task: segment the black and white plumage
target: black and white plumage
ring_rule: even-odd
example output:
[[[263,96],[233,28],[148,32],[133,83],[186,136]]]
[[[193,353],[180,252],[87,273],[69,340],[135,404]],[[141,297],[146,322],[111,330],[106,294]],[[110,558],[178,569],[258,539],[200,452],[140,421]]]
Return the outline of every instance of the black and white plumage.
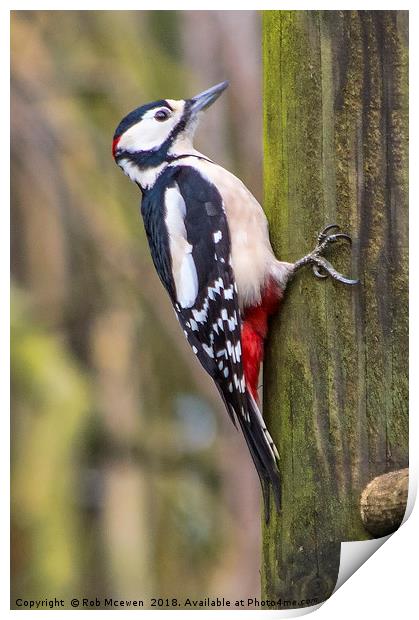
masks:
[[[272,483],[279,501],[279,479],[271,471],[276,461],[277,453],[254,398],[247,392],[242,363],[240,310],[234,274],[231,264],[231,247],[229,230],[220,194],[215,187],[195,169],[179,163],[175,166],[169,166],[150,190],[144,193],[141,210],[153,260],[157,271],[172,301],[179,322],[192,349],[203,367],[214,380],[234,424],[239,423],[260,475],[266,505],[268,506],[268,486]]]
[[[222,169],[194,149],[191,142],[198,112],[214,101],[225,87],[225,82],[188,101],[162,100],[135,110],[122,121],[115,134],[113,145],[114,157],[123,170],[142,190],[141,211],[155,268],[172,301],[177,317],[190,345],[203,367],[214,380],[233,423],[240,425],[261,481],[267,520],[269,516],[269,488],[273,489],[276,506],[280,508],[280,481],[277,461],[278,455],[253,394],[247,385],[243,366],[242,331],[243,301],[254,293],[257,297],[264,282],[253,282],[260,263],[267,264],[263,248],[253,257],[243,256],[244,265],[233,264],[232,233],[236,248],[240,236],[229,218],[228,208],[232,206],[225,196],[231,182],[241,198],[250,202],[257,222],[252,222],[255,235],[267,240],[267,254],[278,273],[282,273],[280,264],[271,253],[264,216],[260,206],[237,178],[226,172],[225,184],[216,181]],[[248,272],[238,287],[235,266],[240,274]],[[248,234],[244,220],[239,234]]]

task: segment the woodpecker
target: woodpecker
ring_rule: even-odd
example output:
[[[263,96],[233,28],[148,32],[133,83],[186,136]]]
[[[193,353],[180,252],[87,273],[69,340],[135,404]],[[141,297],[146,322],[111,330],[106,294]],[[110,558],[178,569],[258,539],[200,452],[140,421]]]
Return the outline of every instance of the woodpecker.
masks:
[[[139,107],[123,118],[114,134],[112,149],[114,159],[127,176],[138,185],[142,194],[141,211],[153,261],[158,274],[171,299],[176,315],[190,346],[205,370],[213,379],[233,423],[241,428],[261,482],[266,520],[269,521],[271,488],[278,511],[281,505],[281,489],[278,452],[261,415],[257,390],[259,371],[263,356],[269,317],[278,310],[287,285],[298,270],[305,265],[311,265],[317,277],[330,277],[347,284],[357,283],[337,272],[322,254],[329,245],[341,239],[351,242],[350,236],[340,232],[338,225],[329,225],[320,233],[315,250],[295,263],[279,261],[274,255],[269,238],[267,219],[259,203],[239,179],[193,148],[193,137],[201,113],[213,103],[229,84],[225,81],[189,99],[183,100],[162,99]]]

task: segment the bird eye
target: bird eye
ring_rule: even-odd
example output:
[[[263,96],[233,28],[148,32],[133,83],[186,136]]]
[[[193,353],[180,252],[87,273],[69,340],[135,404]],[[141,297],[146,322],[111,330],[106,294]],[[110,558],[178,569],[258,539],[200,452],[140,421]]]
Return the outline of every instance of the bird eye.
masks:
[[[162,122],[168,119],[170,115],[169,111],[164,109],[160,109],[155,113],[154,118],[159,121]]]

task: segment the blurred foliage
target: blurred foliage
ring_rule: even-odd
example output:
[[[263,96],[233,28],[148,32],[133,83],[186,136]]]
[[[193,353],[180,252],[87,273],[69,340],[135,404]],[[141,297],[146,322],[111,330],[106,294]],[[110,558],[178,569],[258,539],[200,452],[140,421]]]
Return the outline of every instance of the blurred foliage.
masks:
[[[234,86],[217,109],[207,114],[207,130],[198,134],[197,147],[231,168],[258,194],[261,180],[259,17],[253,12],[16,11],[12,13],[12,383],[12,597],[118,596],[123,597],[225,595],[256,596],[258,585],[258,566],[254,559],[258,542],[258,485],[244,446],[229,424],[209,382],[190,353],[153,269],[138,212],[139,192],[114,165],[109,151],[113,132],[121,117],[139,104],[162,97],[183,98],[228,77]],[[242,39],[247,40],[247,54],[243,54]]]
[[[20,296],[15,294],[12,306],[12,388],[14,399],[13,435],[20,439],[12,444],[12,453],[14,465],[12,482],[13,492],[13,512],[16,518],[14,555],[17,562],[28,562],[31,569],[28,579],[31,584],[28,594],[49,590],[49,585],[52,581],[59,591],[71,592],[77,584],[77,561],[78,549],[71,543],[77,531],[77,513],[72,499],[76,492],[76,479],[79,432],[82,420],[89,410],[89,392],[83,375],[57,336],[46,332],[33,324]],[[61,477],[62,470],[67,472],[66,477]]]

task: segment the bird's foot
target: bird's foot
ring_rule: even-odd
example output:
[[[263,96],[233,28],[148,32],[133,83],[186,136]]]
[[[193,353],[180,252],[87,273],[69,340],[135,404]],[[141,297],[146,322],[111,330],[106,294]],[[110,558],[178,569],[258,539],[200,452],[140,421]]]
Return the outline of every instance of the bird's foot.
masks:
[[[301,268],[307,265],[311,265],[314,273],[316,277],[323,279],[329,276],[334,279],[344,284],[351,285],[355,285],[359,283],[359,279],[351,279],[347,278],[337,271],[322,255],[329,245],[342,240],[352,243],[351,237],[347,234],[339,232],[340,228],[337,224],[332,224],[325,227],[323,231],[318,235],[317,244],[314,250],[310,253],[294,263],[292,274],[293,275]],[[329,234],[332,229],[335,229],[335,233]]]

